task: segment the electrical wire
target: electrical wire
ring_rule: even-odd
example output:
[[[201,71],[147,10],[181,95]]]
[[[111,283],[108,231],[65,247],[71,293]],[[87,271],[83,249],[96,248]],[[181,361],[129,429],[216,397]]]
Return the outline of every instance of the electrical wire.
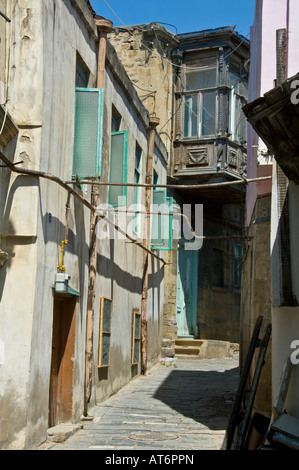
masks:
[[[224,55],[224,59],[228,58],[231,55],[245,42],[246,39],[247,41],[249,34],[250,36],[250,32],[249,32],[240,43],[237,47],[228,54],[225,57]]]
[[[144,91],[150,93],[157,93],[157,90],[153,89],[154,90],[149,90],[141,87],[133,82],[132,82],[134,86],[141,90],[142,91]]]
[[[195,71],[199,70],[203,70],[204,67],[189,67],[185,65],[179,65],[172,62],[167,59],[165,53],[162,48],[161,43],[158,39],[155,30],[155,36],[160,46],[162,54],[158,56],[149,48],[141,41],[135,38],[134,35],[124,23],[121,19],[112,8],[106,0],[103,0],[104,2],[127,31],[134,38],[153,55],[156,57],[166,61],[169,64],[179,69],[190,70]],[[250,34],[250,31],[243,39],[237,47],[224,57],[225,60],[227,58],[231,55],[245,42]],[[165,124],[161,127],[160,132],[168,123],[178,112],[182,104],[182,100],[177,110],[172,115]],[[156,93],[156,90],[150,90],[144,89],[135,84],[133,85],[144,91],[151,93]],[[216,134],[207,126],[203,123],[200,124],[212,133],[210,134],[216,138]],[[216,120],[215,116],[212,116],[205,107],[202,107],[202,110],[206,112],[213,120]],[[195,113],[187,104],[187,106],[197,119],[200,119],[199,115]],[[238,79],[232,88],[233,90],[238,82]],[[182,83],[181,77],[178,74],[177,76],[181,81],[181,85]],[[241,123],[239,121],[238,125]]]
[[[112,8],[106,0],[102,0],[112,12],[118,20],[126,30],[133,38],[135,36],[134,35],[120,18]],[[162,58],[171,65],[179,68],[183,68],[186,70],[191,70],[195,71],[202,68],[203,67],[189,67],[185,65],[182,66],[174,63],[169,60],[165,57]],[[250,34],[250,31],[237,47],[224,57],[225,59],[234,53],[247,39]],[[159,57],[153,53],[153,51],[138,39],[135,38],[141,45],[149,51],[151,52],[151,54],[157,58],[161,58],[161,56]]]

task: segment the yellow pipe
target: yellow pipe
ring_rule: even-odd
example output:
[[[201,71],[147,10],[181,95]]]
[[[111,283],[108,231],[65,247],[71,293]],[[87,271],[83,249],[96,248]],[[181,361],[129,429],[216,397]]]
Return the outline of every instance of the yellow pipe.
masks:
[[[63,266],[64,253],[64,249],[65,245],[69,244],[68,243],[68,240],[64,240],[63,242],[62,240],[61,247],[61,256],[59,270],[61,272],[65,272],[66,269],[64,265]]]

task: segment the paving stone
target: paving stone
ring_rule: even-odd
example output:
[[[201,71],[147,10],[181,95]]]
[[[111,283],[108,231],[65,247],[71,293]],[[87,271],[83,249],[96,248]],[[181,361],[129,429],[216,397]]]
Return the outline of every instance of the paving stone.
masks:
[[[66,441],[50,445],[47,450],[150,450],[154,451],[163,450],[220,450],[222,446],[226,429],[239,379],[238,368],[238,357],[231,358],[202,360],[189,360],[178,359],[175,364],[168,367],[158,364],[144,376],[139,376],[110,398],[88,412],[95,418],[91,422],[85,421],[82,429],[69,437]],[[146,436],[151,436],[152,440],[146,440]]]
[[[76,424],[59,424],[59,425],[52,427],[48,429],[47,436],[48,440],[54,442],[59,443],[63,442],[69,438],[71,436],[82,428],[82,425]]]

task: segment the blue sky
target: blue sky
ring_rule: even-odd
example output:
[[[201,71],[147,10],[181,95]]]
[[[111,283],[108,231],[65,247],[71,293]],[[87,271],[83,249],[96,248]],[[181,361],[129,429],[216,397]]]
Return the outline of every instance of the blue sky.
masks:
[[[125,25],[140,24],[153,22],[168,23],[174,26],[163,25],[172,32],[184,33],[225,26],[236,26],[236,31],[240,34],[247,36],[253,23],[255,6],[255,0],[159,0],[144,1],[140,0],[89,0],[97,14],[111,20],[115,26]]]

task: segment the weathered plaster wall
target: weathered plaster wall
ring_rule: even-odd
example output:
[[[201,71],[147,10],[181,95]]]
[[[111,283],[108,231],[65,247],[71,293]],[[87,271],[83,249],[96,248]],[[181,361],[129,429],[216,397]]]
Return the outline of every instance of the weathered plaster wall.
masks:
[[[163,356],[166,357],[174,357],[175,353],[175,341],[177,338],[177,331],[178,329],[176,315],[177,289],[177,240],[174,240],[173,245],[174,245],[174,249],[165,255],[165,259],[168,264],[165,268],[165,298],[168,301],[164,303],[163,316]]]
[[[292,341],[298,337],[299,325],[296,319],[297,308],[273,307],[277,301],[277,277],[279,270],[278,262],[274,254],[278,222],[277,217],[277,193],[275,183],[271,188],[252,184],[247,187],[247,225],[249,229],[249,234],[257,234],[250,247],[244,268],[244,273],[242,294],[243,300],[243,318],[242,331],[243,345],[241,349],[244,359],[256,315],[260,314],[265,316],[267,322],[272,322],[272,356],[268,358],[257,403],[257,407],[270,413],[271,399],[270,394],[271,374],[273,381],[272,400],[274,405],[279,386],[280,380],[286,358],[291,354],[290,346]],[[249,103],[274,87],[274,81],[276,77],[276,29],[286,28],[288,33],[287,66],[287,78],[297,73],[298,59],[298,30],[295,26],[299,11],[299,6],[297,0],[257,0],[254,26],[251,31],[251,64],[249,86]],[[267,164],[271,164],[271,156],[265,153],[265,146],[249,125],[248,152],[248,177],[263,176],[267,173]],[[298,198],[297,190],[294,185],[290,184],[289,198],[290,204],[290,215],[292,276],[294,295],[298,295],[298,260],[296,242],[298,231],[296,210]],[[261,202],[268,199],[259,198],[258,194],[265,194],[272,192],[271,228],[268,222],[260,231],[258,225],[254,226],[252,222],[262,207]],[[295,374],[289,400],[289,409],[298,415],[298,409],[295,398],[295,383],[298,387],[298,378]],[[276,172],[269,166],[269,174],[273,174],[273,183],[276,178]],[[268,365],[271,361],[272,372],[270,373]],[[258,272],[254,266],[260,266]],[[263,397],[264,392],[268,402]],[[269,384],[265,383],[268,377]]]
[[[273,376],[273,389],[272,393],[273,405],[275,404],[280,390],[281,380],[286,361],[292,353],[295,353],[295,359],[298,360],[298,345],[295,349],[291,347],[294,340],[299,341],[299,307],[272,307],[272,315],[274,327],[272,335],[273,337],[272,342],[273,346],[272,350],[273,356],[273,368],[272,372]],[[285,406],[286,412],[294,417],[299,418],[299,408],[298,397],[299,381],[298,364],[295,363],[286,399]]]
[[[171,44],[173,48],[173,34],[160,36],[159,27],[155,26],[145,25],[143,29],[142,25],[136,29],[133,27],[128,27],[128,29],[116,28],[114,32],[109,35],[109,39],[116,50],[130,78],[135,85],[138,93],[143,103],[151,115],[155,115],[160,118],[160,124],[157,129],[170,155],[172,146],[172,121],[171,117],[173,112],[173,69],[171,63]]]
[[[274,405],[279,386],[281,377],[286,359],[292,353],[291,344],[293,340],[298,340],[299,336],[298,308],[276,307],[280,304],[279,295],[279,285],[277,281],[277,275],[280,268],[277,256],[277,231],[279,223],[277,212],[277,181],[276,168],[273,172],[271,224],[271,253],[272,275],[272,321],[273,325],[272,344],[273,403]],[[264,0],[263,15],[263,25],[266,40],[264,52],[265,62],[265,68],[276,77],[276,29],[286,28],[288,34],[287,55],[286,59],[287,65],[286,76],[290,77],[297,73],[298,61],[298,42],[299,38],[298,29],[295,25],[299,12],[299,6],[297,0],[286,0],[273,2]],[[293,292],[297,297],[298,291],[298,271],[297,267],[298,261],[297,248],[298,228],[297,224],[298,212],[297,206],[298,200],[298,190],[291,182],[289,190],[291,259]],[[296,389],[298,395],[298,374],[296,366],[291,386],[288,394],[287,407],[289,413],[299,417],[298,402],[296,395]],[[273,84],[269,79],[264,85],[263,93],[273,88]]]
[[[204,233],[207,235],[219,236],[219,240],[203,240],[203,247],[199,252],[199,272],[198,277],[199,281],[198,308],[197,316],[198,320],[199,336],[202,339],[214,339],[239,343],[240,311],[240,292],[233,289],[233,282],[234,244],[242,244],[242,240],[225,238],[241,232],[244,211],[242,206],[238,205],[221,205],[217,206],[204,204]],[[214,259],[214,249],[222,250],[222,266],[216,266]],[[223,285],[219,286],[215,280],[218,270],[223,272]]]
[[[1,383],[5,383],[5,389],[1,390],[1,409],[6,410],[1,416],[0,448],[30,448],[45,439],[48,426],[49,388],[52,346],[53,308],[53,286],[60,255],[60,246],[65,237],[65,217],[67,193],[54,183],[41,179],[11,175],[8,170],[1,169],[1,203],[0,220],[1,248],[11,257],[0,270],[1,331],[5,331],[5,337],[0,333],[0,363]],[[90,72],[89,86],[96,86],[97,64],[97,30],[84,0],[28,1],[11,3],[11,12],[14,44],[11,64],[9,109],[20,129],[19,137],[4,152],[23,163],[25,168],[49,172],[67,181],[71,180],[73,152],[76,62],[78,53]],[[102,400],[119,389],[140,371],[138,366],[131,367],[132,326],[132,309],[141,307],[141,285],[143,262],[143,250],[124,239],[100,241],[97,265],[100,275],[97,281],[95,311],[93,403]],[[78,421],[83,412],[85,357],[85,335],[88,277],[90,212],[78,202],[70,199],[68,244],[65,249],[64,265],[71,278],[70,286],[81,293],[76,310],[72,421]],[[128,164],[128,181],[133,182],[135,163],[135,146],[137,141],[142,149],[142,181],[145,181],[146,161],[148,150],[148,114],[117,58],[109,47],[106,72],[102,180],[109,181],[110,133],[112,102],[123,116],[122,129],[129,129]],[[162,338],[161,328],[164,293],[163,288],[164,269],[155,259],[149,266],[148,327],[148,368],[155,363],[160,353]],[[113,298],[113,310],[111,346],[111,364],[106,378],[97,369],[100,302],[101,295]],[[161,140],[157,136],[153,166],[161,183],[166,183],[167,152]],[[107,202],[108,186],[100,191],[100,202]],[[85,185],[81,194],[90,198],[90,187]],[[133,188],[128,190],[128,204],[133,203]],[[140,202],[144,201],[144,189],[140,194]],[[14,296],[17,285],[18,297]]]
[[[110,368],[97,368],[100,313],[98,308],[95,313],[95,335],[94,339],[95,357],[95,386],[91,403],[101,402],[131,380],[133,376],[140,372],[140,365],[131,367],[132,347],[132,316],[134,308],[141,311],[141,300],[143,261],[143,250],[124,239],[118,232],[114,232],[115,239],[105,238],[105,224],[101,224],[98,228],[100,232],[98,266],[100,275],[97,282],[96,304],[99,305],[101,295],[109,298],[113,301],[110,361]],[[108,124],[104,129],[103,154],[103,181],[107,181],[109,172],[110,128],[113,104],[122,118],[120,130],[128,130],[128,151],[127,174],[128,182],[134,182],[135,158],[136,142],[142,150],[141,161],[141,181],[145,183],[146,165],[148,150],[148,114],[135,93],[121,64],[117,61],[113,50],[108,46],[107,64],[105,82],[105,120]],[[161,330],[164,293],[164,268],[158,260],[150,259],[149,266],[149,285],[147,315],[148,327],[148,369],[156,362],[160,354],[162,341]],[[159,177],[160,184],[166,184],[166,175],[167,156],[164,145],[156,138],[153,166]],[[101,188],[101,203],[107,203],[108,197],[108,188]],[[128,188],[127,195],[127,206],[133,204],[133,188]],[[139,203],[144,204],[145,190],[139,190]],[[144,226],[144,219],[141,215],[140,224]],[[116,221],[120,222],[120,215],[116,215]],[[129,217],[126,222],[131,222]]]
[[[33,309],[34,301],[34,287],[36,276],[37,250],[36,251],[37,230],[38,182],[30,178],[11,175],[5,169],[1,175],[7,179],[6,193],[1,205],[1,229],[2,245],[9,254],[10,260],[1,273],[3,283],[1,289],[1,331],[5,332],[3,339],[3,363],[0,367],[1,382],[5,387],[1,394],[1,427],[0,445],[2,449],[10,444],[10,448],[22,448],[25,444],[25,432],[27,417],[29,382],[28,374],[30,367]],[[42,42],[39,38],[41,31],[41,2],[28,3],[20,5],[16,2],[12,2],[6,14],[13,20],[11,24],[13,43],[11,52],[10,87],[8,110],[13,115],[18,125],[41,123],[41,87],[38,91],[43,76],[42,63]],[[31,156],[33,165],[38,164],[39,155],[38,150],[41,134],[40,128],[30,130],[31,136],[36,135],[35,145],[20,137],[17,143],[16,161],[20,161],[19,156],[28,165],[26,147],[31,145]],[[7,154],[13,158],[14,148]],[[35,45],[34,50],[29,46]],[[23,216],[28,212],[28,217]]]
[[[275,403],[279,390],[281,378],[287,358],[295,351],[291,348],[293,341],[299,341],[299,307],[294,307],[279,306],[273,302],[272,308],[273,330],[273,403]],[[289,202],[290,236],[291,268],[293,294],[298,303],[299,286],[298,255],[298,213],[299,193],[298,188],[292,181],[289,186]],[[277,275],[279,268],[276,256],[277,232],[279,224],[276,211],[276,191],[274,186],[273,193],[273,204],[271,234],[272,273],[273,295],[273,299],[277,300],[277,289],[279,285],[277,282]],[[298,418],[299,416],[298,398],[299,376],[298,366],[295,364],[286,403],[286,408],[288,413]],[[295,358],[298,358],[298,353]]]
[[[289,54],[287,65],[287,73],[288,77],[292,77],[298,73],[299,51],[298,52],[299,32],[297,27],[298,7],[298,2],[295,0],[289,0],[289,10],[287,11],[288,39],[288,56]]]
[[[54,183],[34,178],[9,175],[8,170],[4,170],[8,182],[5,197],[6,201],[1,212],[1,233],[3,243],[11,259],[0,274],[4,280],[1,290],[1,331],[5,331],[3,362],[0,371],[6,385],[0,408],[6,411],[1,417],[1,448],[29,448],[45,438],[48,426],[49,384],[52,348],[53,294],[52,287],[59,262],[60,244],[64,238],[66,193]],[[71,2],[35,1],[11,2],[10,15],[12,19],[13,43],[11,62],[9,110],[20,129],[19,138],[10,155],[15,155],[15,161],[24,161],[24,168],[48,171],[64,180],[70,180],[72,168],[73,125],[76,55],[79,50],[95,78],[97,72],[96,49],[96,31],[90,12],[84,17]],[[69,244],[66,250],[65,264],[72,278],[71,286],[81,292],[76,321],[76,339],[74,359],[73,418],[78,419],[82,413],[84,356],[86,299],[89,232],[89,211],[71,200],[69,227]],[[83,7],[86,3],[79,0],[78,5]]]
[[[5,19],[1,17],[0,22],[0,36],[1,40],[0,45],[0,104],[4,104],[6,100],[6,93],[5,86],[7,77],[6,60],[6,41],[10,39],[7,36],[6,31],[8,30]],[[0,0],[0,11],[6,14],[6,0]]]
[[[58,2],[43,2],[43,67],[44,71],[42,103],[43,107],[42,124],[43,132],[41,141],[40,162],[40,169],[57,175],[63,180],[71,180],[73,156],[75,80],[76,62],[78,52],[90,71],[90,86],[95,86],[97,70],[97,50],[96,29],[90,14],[77,9],[72,1]],[[36,441],[48,428],[48,402],[52,344],[53,293],[51,288],[54,283],[60,254],[60,244],[64,238],[65,226],[65,207],[67,200],[67,193],[51,182],[41,181],[40,185],[38,210],[39,220],[37,279],[41,279],[42,283],[37,282],[35,288],[35,298],[33,326],[33,337],[30,382],[30,400],[27,438],[29,443]],[[82,415],[85,361],[84,352],[88,277],[89,241],[89,229],[90,211],[71,198],[69,214],[69,230],[64,262],[67,274],[71,276],[70,286],[80,293],[80,299],[77,304],[74,361],[73,398],[73,420],[77,421]],[[39,407],[35,407],[36,393],[40,396]],[[84,2],[78,2],[78,6],[84,8]],[[44,351],[42,358],[40,353],[43,347]]]
[[[271,195],[267,195],[258,197],[256,203],[252,218],[248,235],[254,238],[246,243],[242,277],[241,314],[240,357],[240,367],[243,368],[248,351],[254,327],[257,319],[260,315],[263,316],[263,323],[260,335],[261,339],[269,322],[272,324],[271,311],[271,278],[270,255],[270,223]],[[271,416],[271,382],[272,366],[271,339],[268,348],[264,367],[263,368],[254,405],[254,412],[259,412]],[[257,352],[251,370],[250,380],[252,381],[257,358]]]
[[[291,258],[293,293],[296,297],[296,298],[299,303],[299,253],[297,247],[299,228],[298,208],[299,206],[299,187],[292,182],[290,182],[289,188],[290,198],[289,196],[290,209],[290,240],[292,257]],[[298,340],[299,338],[299,330],[298,332]]]
[[[298,72],[298,63],[299,57],[298,48],[299,34],[296,25],[296,19],[298,16],[298,2],[294,0],[257,0],[254,25],[251,29],[251,55],[248,102],[253,101],[274,87],[274,81],[276,78],[276,29],[286,28],[288,32],[287,60],[287,77],[291,77]],[[267,153],[267,149],[262,140],[258,137],[248,123],[248,148],[247,167],[248,177],[253,178],[272,174],[272,157]],[[257,195],[265,194],[269,191],[267,187],[259,187],[255,184],[250,184],[247,189],[247,225],[249,225]]]

